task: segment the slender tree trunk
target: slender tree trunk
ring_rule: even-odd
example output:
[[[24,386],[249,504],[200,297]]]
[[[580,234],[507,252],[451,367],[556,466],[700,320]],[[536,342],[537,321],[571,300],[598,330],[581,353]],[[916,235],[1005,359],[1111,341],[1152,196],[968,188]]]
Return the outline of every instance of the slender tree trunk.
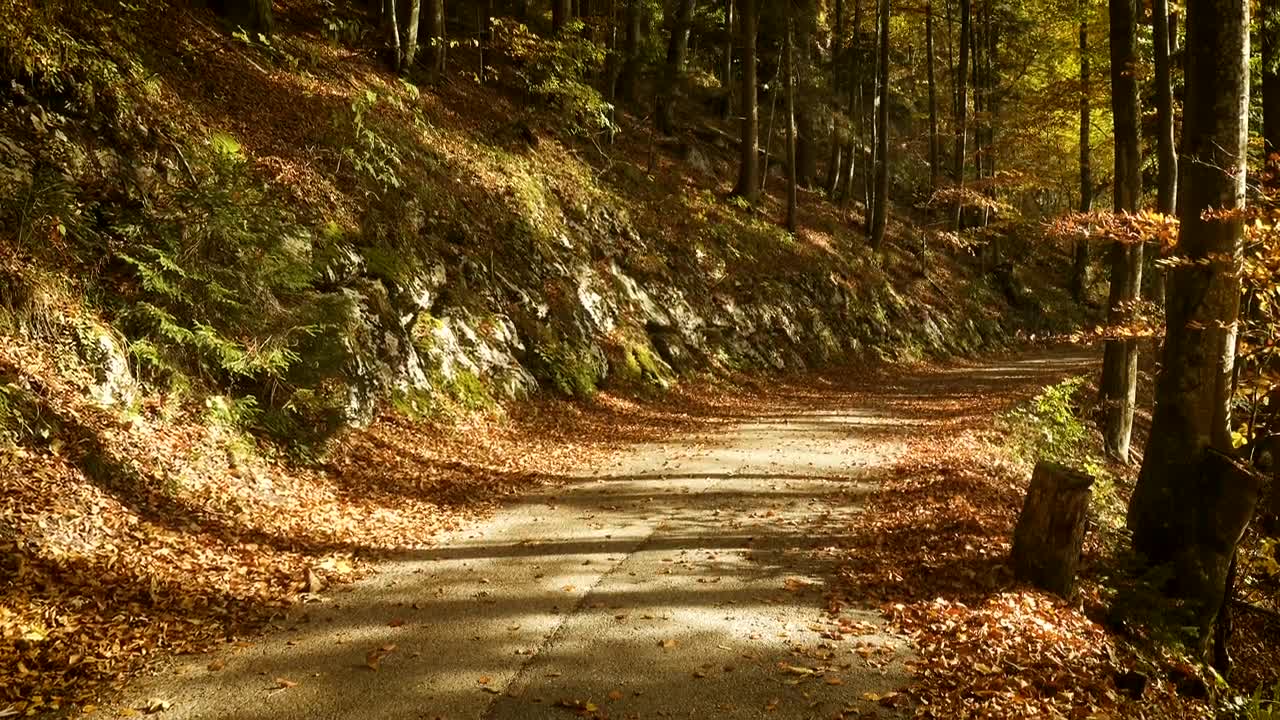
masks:
[[[551,0],[552,12],[552,31],[553,35],[557,35],[561,32],[572,16],[572,9],[571,0]]]
[[[861,31],[862,23],[862,0],[853,0],[853,11],[850,50],[849,104],[847,111],[850,121],[856,128],[847,148],[848,157],[842,181],[841,206],[846,207],[853,197],[854,183],[858,166],[858,159],[863,153],[864,128],[862,106],[863,102],[862,53]]]
[[[674,135],[675,125],[675,101],[684,73],[692,16],[695,4],[693,0],[679,0],[674,16],[669,19],[670,34],[664,70],[663,85],[658,94],[655,116],[658,130],[666,135]]]
[[[426,46],[427,67],[433,73],[437,75],[443,72],[446,60],[445,15],[444,0],[426,0],[426,12],[423,17],[422,28],[422,33]],[[414,0],[415,4],[419,1]]]
[[[421,4],[421,0],[407,0],[408,8],[408,16],[404,28],[404,40],[402,44],[402,57],[400,65],[402,69],[407,72],[413,67],[417,55]]]
[[[1079,101],[1079,141],[1080,197],[1079,212],[1084,213],[1091,212],[1093,204],[1093,195],[1091,165],[1091,136],[1090,67],[1088,45],[1088,29],[1085,2],[1081,0],[1080,6],[1081,18],[1079,28],[1080,77],[1081,89]],[[1078,302],[1083,300],[1089,272],[1089,239],[1080,239],[1075,243],[1072,282],[1072,296]]]
[[[386,29],[389,35],[391,49],[392,65],[394,70],[399,71],[402,65],[401,41],[399,27],[399,13],[397,0],[385,0],[387,24]]]
[[[1171,67],[1169,48],[1169,23],[1168,0],[1152,0],[1152,15],[1155,75],[1158,173],[1157,184],[1157,211],[1172,216],[1176,211],[1177,176],[1178,172],[1174,133],[1174,118]],[[1165,270],[1154,265],[1151,286],[1152,301],[1162,306],[1165,299]],[[1159,245],[1155,249],[1158,255]]]
[[[1280,44],[1280,0],[1262,0],[1261,7],[1260,32],[1262,63],[1262,82],[1263,136],[1267,158],[1274,154],[1280,154],[1280,57],[1276,57]]]
[[[797,128],[797,175],[800,186],[808,188],[812,187],[817,171],[817,160],[816,131],[809,72],[811,65],[810,53],[813,24],[816,19],[813,9],[805,2],[801,16],[794,21],[795,33],[792,51],[795,55],[793,69],[796,91],[795,108]]]
[[[955,146],[953,162],[953,179],[958,190],[964,187],[964,169],[967,135],[967,108],[968,102],[967,85],[971,16],[971,7],[970,0],[960,0],[960,31],[958,61],[956,76],[955,129]],[[962,227],[963,201],[961,197],[957,197],[954,214],[954,227],[958,232]]]
[[[625,101],[631,102],[635,100],[640,60],[640,50],[642,27],[642,0],[628,0],[626,15],[626,26],[624,42],[624,56],[618,83],[618,96]]]
[[[883,244],[887,223],[888,201],[888,132],[889,52],[890,6],[889,0],[879,0],[879,29],[877,89],[876,106],[876,152],[874,209],[871,221],[871,236],[870,240],[872,248],[879,249]]]
[[[1170,270],[1163,364],[1157,381],[1155,410],[1139,479],[1129,506],[1128,522],[1135,547],[1153,566],[1172,562],[1176,575],[1176,592],[1197,608],[1202,636],[1222,606],[1227,566],[1257,498],[1248,483],[1224,482],[1209,473],[1215,450],[1231,454],[1230,407],[1241,289],[1242,218],[1230,211],[1244,208],[1249,106],[1249,3],[1245,0],[1189,0],[1186,4],[1186,98],[1182,136],[1179,211],[1181,226],[1174,257],[1181,262]],[[1204,218],[1209,209],[1228,211],[1225,216]]]
[[[789,10],[784,50],[785,72],[786,145],[788,174],[786,227],[789,232],[795,233],[797,228],[797,209],[799,174],[797,163],[797,133],[795,113],[795,76],[793,38],[794,14]]]
[[[227,21],[234,28],[242,29],[252,38],[259,36],[270,37],[273,32],[274,26],[271,0],[230,0],[224,4],[224,13]]]
[[[933,25],[933,7],[932,0],[926,0],[925,8],[926,53],[929,117],[929,146],[930,186],[931,190],[937,190],[940,176],[937,99],[935,75]]]
[[[725,0],[725,40],[723,62],[723,75],[722,84],[724,95],[721,111],[722,120],[728,120],[732,114],[733,106],[733,35],[735,0]]]
[[[742,36],[742,67],[741,101],[743,116],[741,126],[741,161],[738,181],[734,193],[753,204],[759,200],[759,162],[758,149],[759,129],[757,95],[756,40],[757,29],[756,0],[739,0]]]
[[[832,47],[832,70],[833,108],[840,106],[841,92],[844,85],[841,69],[841,58],[844,39],[844,27],[843,0],[836,0]],[[838,191],[840,172],[843,160],[842,144],[838,125],[833,114],[827,172],[824,189],[829,199],[835,199]]]
[[[1140,124],[1139,92],[1136,71],[1138,61],[1137,48],[1138,0],[1110,0],[1110,27],[1112,102],[1115,144],[1114,193],[1114,212],[1137,212],[1141,194]],[[1105,449],[1110,456],[1122,462],[1128,462],[1136,395],[1138,351],[1136,340],[1131,339],[1112,339],[1105,343],[1101,390],[1104,412],[1103,430]],[[1110,251],[1111,268],[1108,319],[1112,326],[1125,326],[1132,320],[1131,304],[1138,299],[1141,282],[1143,246],[1139,243],[1113,242]]]

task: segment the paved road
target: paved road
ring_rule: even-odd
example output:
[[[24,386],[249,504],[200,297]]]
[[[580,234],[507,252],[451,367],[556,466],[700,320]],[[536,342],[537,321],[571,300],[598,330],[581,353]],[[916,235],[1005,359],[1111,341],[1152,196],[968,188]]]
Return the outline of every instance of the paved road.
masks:
[[[1008,375],[1055,374],[1071,364],[1031,360],[918,376],[886,390],[885,401],[837,409],[806,410],[802,402],[787,403],[765,417],[706,436],[634,449],[610,467],[589,468],[566,485],[525,496],[488,520],[443,539],[439,547],[385,563],[375,577],[326,595],[278,631],[250,644],[179,663],[138,687],[128,704],[136,707],[155,697],[172,703],[163,718],[537,720],[543,718],[820,718],[888,715],[873,699],[905,685],[910,651],[903,640],[886,632],[876,611],[846,609],[838,622],[823,610],[823,552],[858,522],[861,499],[904,448],[905,433],[929,419],[894,415],[892,397],[961,388],[998,391]]]

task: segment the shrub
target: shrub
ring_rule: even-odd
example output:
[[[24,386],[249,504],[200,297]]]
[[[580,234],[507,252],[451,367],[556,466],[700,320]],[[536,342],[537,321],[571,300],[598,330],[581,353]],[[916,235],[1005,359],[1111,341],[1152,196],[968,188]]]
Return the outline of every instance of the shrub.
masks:
[[[541,37],[530,31],[525,25],[498,17],[493,24],[495,46],[510,57],[517,67],[517,74],[523,83],[526,91],[547,101],[565,111],[570,119],[570,129],[580,134],[616,130],[611,118],[613,107],[588,80],[602,68],[607,53],[602,46],[583,36],[581,21],[575,21],[554,38]]]

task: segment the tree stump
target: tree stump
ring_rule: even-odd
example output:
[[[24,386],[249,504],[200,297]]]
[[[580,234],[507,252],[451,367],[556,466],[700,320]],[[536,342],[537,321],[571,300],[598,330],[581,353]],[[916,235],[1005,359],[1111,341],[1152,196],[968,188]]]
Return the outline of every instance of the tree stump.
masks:
[[[1016,577],[1066,598],[1072,594],[1080,562],[1093,480],[1089,475],[1052,462],[1041,461],[1035,467],[1029,489],[1014,533],[1012,559]]]

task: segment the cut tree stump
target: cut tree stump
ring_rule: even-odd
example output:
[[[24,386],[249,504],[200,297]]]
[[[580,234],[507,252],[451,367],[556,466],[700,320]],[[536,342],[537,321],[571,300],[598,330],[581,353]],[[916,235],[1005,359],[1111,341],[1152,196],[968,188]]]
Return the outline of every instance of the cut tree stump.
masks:
[[[1014,533],[1012,559],[1016,577],[1066,598],[1072,594],[1080,562],[1093,480],[1089,475],[1052,462],[1041,461],[1035,467],[1029,489]]]

